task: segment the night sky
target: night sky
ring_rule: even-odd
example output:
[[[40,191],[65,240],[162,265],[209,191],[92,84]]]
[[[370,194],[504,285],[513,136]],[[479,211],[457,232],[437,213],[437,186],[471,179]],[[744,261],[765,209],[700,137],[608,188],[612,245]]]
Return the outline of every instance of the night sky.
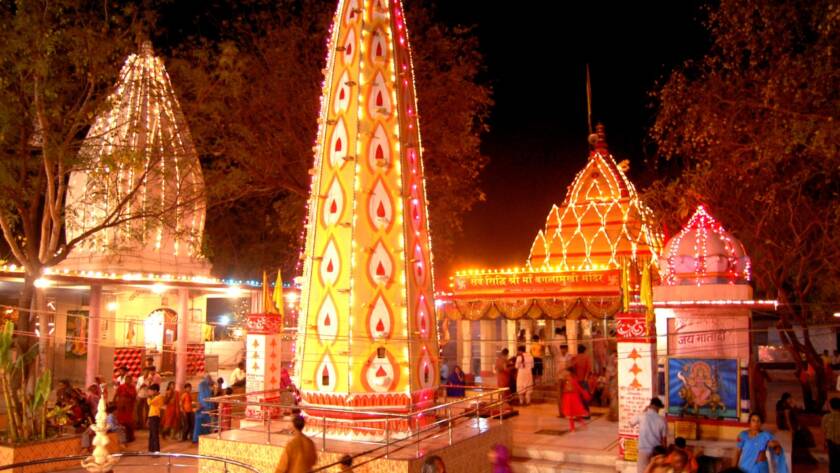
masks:
[[[543,227],[551,205],[561,203],[574,176],[585,164],[588,151],[586,117],[585,64],[590,63],[593,100],[593,121],[605,123],[608,143],[616,161],[631,160],[631,178],[639,187],[653,176],[644,159],[653,151],[646,143],[647,130],[653,118],[649,93],[674,66],[704,53],[708,46],[708,36],[701,22],[704,15],[699,1],[658,2],[625,2],[616,6],[593,2],[490,2],[460,0],[440,3],[438,14],[448,22],[477,25],[482,51],[486,59],[486,73],[494,88],[495,106],[490,120],[491,131],[483,138],[482,151],[491,159],[480,180],[488,198],[465,217],[465,235],[458,243],[455,268],[478,267],[504,267],[524,264],[536,232]]]

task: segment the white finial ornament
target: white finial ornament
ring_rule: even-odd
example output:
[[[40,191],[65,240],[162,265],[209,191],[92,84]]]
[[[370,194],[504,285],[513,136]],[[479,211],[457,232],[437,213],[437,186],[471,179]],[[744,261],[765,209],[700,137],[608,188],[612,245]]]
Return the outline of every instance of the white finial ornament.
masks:
[[[81,465],[87,471],[93,473],[103,473],[111,471],[118,460],[111,455],[107,448],[109,443],[106,409],[106,393],[103,391],[99,401],[96,417],[96,423],[90,428],[95,432],[95,436],[92,442],[94,449],[92,455],[82,460]]]

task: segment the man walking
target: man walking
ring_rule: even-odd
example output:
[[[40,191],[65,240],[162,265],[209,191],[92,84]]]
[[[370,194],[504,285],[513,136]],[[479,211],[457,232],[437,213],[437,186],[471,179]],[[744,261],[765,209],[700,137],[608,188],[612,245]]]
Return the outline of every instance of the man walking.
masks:
[[[305,421],[303,417],[298,415],[294,417],[292,422],[294,429],[293,438],[286,444],[277,467],[274,473],[308,473],[315,465],[317,461],[316,449],[312,440],[305,436],[302,431],[305,425]]]
[[[829,472],[840,471],[840,398],[831,398],[829,404],[832,411],[825,415],[822,420],[822,426],[825,436],[826,447],[828,451],[829,461]]]
[[[647,467],[650,461],[651,455],[655,447],[659,446],[663,447],[667,447],[667,426],[665,421],[658,413],[664,406],[662,402],[658,397],[654,397],[647,408],[632,423],[632,425],[639,425],[638,455],[637,462],[637,473],[643,473]]]

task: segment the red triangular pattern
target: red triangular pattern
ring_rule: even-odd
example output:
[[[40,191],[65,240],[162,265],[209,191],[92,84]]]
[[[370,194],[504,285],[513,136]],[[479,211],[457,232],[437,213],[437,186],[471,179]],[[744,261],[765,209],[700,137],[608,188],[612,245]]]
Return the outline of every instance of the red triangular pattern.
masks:
[[[382,263],[383,262],[379,262],[376,269],[376,275],[379,276],[385,276],[385,269]]]
[[[385,330],[385,326],[382,319],[380,318],[377,323],[375,328],[378,332],[382,332]]]
[[[342,142],[341,138],[338,138],[336,141],[335,146],[335,150],[336,152],[340,152],[342,149]]]
[[[387,215],[386,214],[385,208],[382,201],[380,201],[377,210],[376,214],[378,218],[383,218]]]
[[[324,318],[323,325],[326,326],[330,326],[331,324],[331,320],[329,314],[330,313],[327,313]]]
[[[341,87],[340,89],[339,96],[339,100],[344,100],[345,96],[345,91],[344,87]]]
[[[378,161],[384,160],[384,153],[381,145],[377,144],[377,147],[375,153],[375,159]]]
[[[376,52],[376,56],[381,57],[383,54],[382,46],[381,43],[377,43]]]
[[[376,377],[383,377],[387,375],[387,373],[382,366],[379,366],[379,367],[375,374]]]
[[[326,271],[330,273],[333,272],[334,268],[332,260],[330,260],[326,268]]]
[[[383,106],[384,102],[383,97],[381,91],[379,91],[377,92],[376,101],[376,106],[380,107]]]
[[[335,214],[337,211],[337,204],[335,200],[333,199],[331,202],[331,204],[329,210],[331,214]]]

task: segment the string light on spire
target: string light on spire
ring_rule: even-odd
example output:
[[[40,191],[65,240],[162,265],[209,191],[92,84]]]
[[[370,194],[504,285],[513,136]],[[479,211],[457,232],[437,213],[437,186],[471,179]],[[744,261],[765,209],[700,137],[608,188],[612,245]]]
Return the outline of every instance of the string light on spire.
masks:
[[[665,263],[662,268],[662,274],[665,284],[671,285],[692,284],[700,285],[704,284],[727,283],[732,284],[749,282],[750,278],[750,261],[742,244],[729,233],[715,218],[710,215],[703,205],[700,205],[680,232],[667,243],[664,251]]]

